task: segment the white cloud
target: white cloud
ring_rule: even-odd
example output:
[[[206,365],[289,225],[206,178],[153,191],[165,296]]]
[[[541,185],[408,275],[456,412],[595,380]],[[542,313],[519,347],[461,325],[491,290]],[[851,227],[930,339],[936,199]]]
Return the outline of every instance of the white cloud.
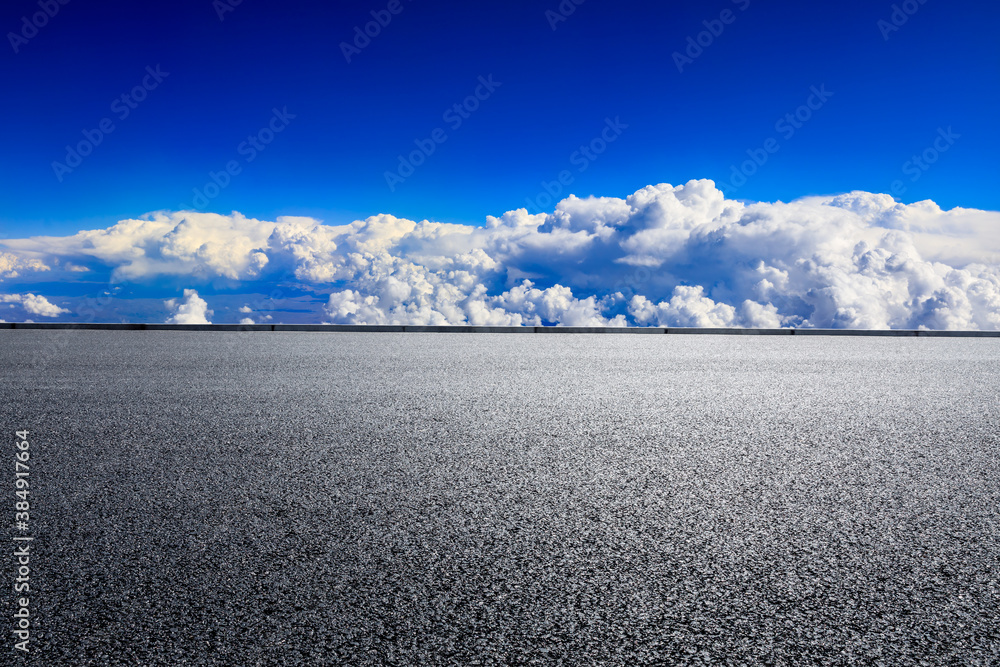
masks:
[[[51,268],[38,259],[27,257],[22,257],[12,253],[4,252],[0,252],[0,279],[7,278],[16,278],[20,276],[20,271],[26,270],[31,271],[47,271]]]
[[[58,315],[71,312],[69,310],[55,305],[48,301],[46,297],[30,293],[25,294],[0,294],[0,303],[19,304],[30,314],[46,317],[57,317]]]
[[[0,269],[16,270],[23,262],[113,270],[114,280],[148,281],[179,275],[197,282],[200,289],[236,282],[268,283],[325,295],[325,315],[333,322],[431,324],[509,324],[729,326],[1000,328],[1000,213],[960,208],[945,211],[930,201],[904,205],[885,195],[859,192],[773,203],[728,201],[710,180],[648,186],[624,198],[571,196],[557,204],[552,214],[530,214],[522,209],[488,217],[484,226],[415,221],[382,214],[337,227],[306,217],[281,217],[273,221],[191,212],[161,212],[70,236],[7,240]]]
[[[679,286],[674,289],[671,299],[655,305],[643,296],[634,296],[629,305],[629,312],[639,324],[646,325],[692,327],[731,327],[737,324],[736,312],[735,308],[727,304],[715,302],[704,296],[703,287]]]
[[[29,239],[7,240],[3,244],[17,253],[54,255],[85,264],[90,260],[113,267],[116,280],[140,280],[152,277],[170,275],[203,278],[223,277],[235,280],[254,278],[267,263],[267,256],[262,250],[275,224],[246,218],[237,212],[229,216],[186,211],[172,214],[157,212],[139,219],[121,221],[107,229],[81,231],[68,237],[33,237]]]
[[[171,299],[164,302],[167,309],[173,313],[166,321],[166,323],[177,324],[210,324],[208,317],[212,315],[213,311],[208,309],[206,301],[199,296],[196,290],[186,288],[183,292],[184,299],[179,302],[175,299]]]

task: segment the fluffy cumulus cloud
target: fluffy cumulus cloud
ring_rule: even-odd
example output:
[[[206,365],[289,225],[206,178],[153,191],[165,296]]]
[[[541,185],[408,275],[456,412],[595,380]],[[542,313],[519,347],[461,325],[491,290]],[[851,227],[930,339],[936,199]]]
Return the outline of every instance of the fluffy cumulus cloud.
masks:
[[[18,278],[24,270],[34,272],[51,270],[42,261],[36,258],[26,257],[21,257],[15,254],[0,251],[0,281],[4,278]]]
[[[0,303],[5,303],[14,306],[20,305],[27,313],[44,317],[54,317],[71,312],[67,309],[63,308],[51,303],[48,299],[43,296],[30,293],[25,294],[0,294]]]
[[[183,299],[179,301],[175,299],[167,300],[164,305],[172,313],[165,323],[178,324],[210,324],[209,318],[214,312],[208,309],[208,303],[199,296],[196,290],[186,288],[183,292]]]
[[[71,236],[6,240],[0,248],[0,273],[47,270],[70,277],[70,267],[107,270],[115,282],[193,281],[203,291],[253,284],[259,293],[278,285],[323,302],[315,318],[334,323],[614,326],[703,326],[1000,329],[1000,212],[960,208],[945,211],[930,201],[904,205],[887,195],[859,192],[770,203],[727,200],[711,180],[695,180],[679,186],[650,185],[625,198],[569,196],[549,214],[529,214],[524,208],[486,219],[481,227],[377,215],[345,225],[328,225],[307,217],[280,217],[274,221],[192,212],[160,212]],[[169,302],[170,321],[208,321],[207,304],[192,290],[182,302]],[[255,307],[232,308],[232,317],[254,322]]]
[[[81,231],[74,235],[63,237],[33,237],[29,239],[8,240],[3,243],[29,261],[48,256],[70,258],[85,266],[89,261],[112,267],[115,279],[124,281],[139,280],[153,276],[179,276],[205,279],[222,278],[237,280],[255,278],[267,263],[267,254],[259,247],[265,244],[275,224],[249,219],[235,213],[229,216],[204,213],[165,214],[155,213],[142,219],[121,221],[107,229]]]

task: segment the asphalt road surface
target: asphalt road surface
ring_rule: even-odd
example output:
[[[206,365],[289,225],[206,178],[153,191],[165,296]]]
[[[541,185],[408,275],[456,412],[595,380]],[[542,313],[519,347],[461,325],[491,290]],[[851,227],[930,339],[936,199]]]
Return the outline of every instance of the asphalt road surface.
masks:
[[[0,330],[0,427],[4,428],[5,532],[13,539],[15,430],[30,430],[31,635],[28,655],[13,649],[14,636],[5,630],[5,652],[16,665],[683,665],[996,665],[1000,656],[1000,339],[683,336],[229,333]],[[5,558],[3,621],[13,630],[15,558]]]

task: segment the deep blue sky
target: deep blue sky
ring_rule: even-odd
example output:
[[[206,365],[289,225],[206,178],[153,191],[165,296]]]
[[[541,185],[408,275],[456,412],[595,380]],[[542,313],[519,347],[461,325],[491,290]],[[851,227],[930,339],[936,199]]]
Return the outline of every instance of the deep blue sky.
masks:
[[[325,2],[244,0],[220,21],[212,2],[71,0],[15,54],[7,37],[0,50],[4,96],[0,169],[0,235],[62,234],[192,202],[193,190],[234,159],[243,170],[205,209],[271,219],[282,214],[312,215],[334,223],[383,212],[412,218],[481,223],[486,216],[522,206],[565,169],[573,171],[573,193],[624,196],[647,184],[707,177],[726,182],[733,166],[773,136],[781,147],[733,196],[746,199],[773,200],[859,189],[887,193],[896,178],[905,182],[904,203],[930,198],[942,205],[1000,209],[998,108],[1000,6],[993,2],[928,0],[886,41],[877,24],[892,17],[892,2],[846,1],[832,3],[750,0],[685,3],[584,1],[554,32],[544,13],[560,2],[439,2],[401,0],[404,8],[348,65],[339,47],[387,1]],[[413,175],[391,192],[383,174],[439,126],[449,136]],[[116,129],[59,183],[51,165],[106,117]],[[671,56],[728,7],[736,19],[680,74]],[[599,135],[607,117],[619,117],[629,128],[582,174],[570,160],[575,149]],[[270,121],[273,107],[286,108],[297,118],[249,165],[236,147]],[[457,130],[450,130],[441,113],[476,90],[477,77],[491,75],[502,84]],[[810,87],[823,85],[835,94],[788,140],[774,124],[808,99]],[[119,120],[110,103],[142,81],[147,65],[170,73],[126,119]],[[911,156],[933,146],[939,127],[950,127],[961,137],[915,182],[904,166]],[[37,0],[9,0],[0,11],[2,32],[20,32],[22,17],[39,11]]]

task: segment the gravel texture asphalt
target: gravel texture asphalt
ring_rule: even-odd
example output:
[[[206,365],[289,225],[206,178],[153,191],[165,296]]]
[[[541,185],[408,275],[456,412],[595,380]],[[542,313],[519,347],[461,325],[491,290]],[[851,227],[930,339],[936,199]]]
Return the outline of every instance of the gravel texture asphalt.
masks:
[[[1000,339],[663,336],[0,331],[0,427],[31,432],[31,654],[3,651],[24,665],[592,665],[882,665],[1000,665]],[[15,596],[4,582],[3,615],[9,625]],[[7,445],[4,475],[13,492],[13,447]]]

